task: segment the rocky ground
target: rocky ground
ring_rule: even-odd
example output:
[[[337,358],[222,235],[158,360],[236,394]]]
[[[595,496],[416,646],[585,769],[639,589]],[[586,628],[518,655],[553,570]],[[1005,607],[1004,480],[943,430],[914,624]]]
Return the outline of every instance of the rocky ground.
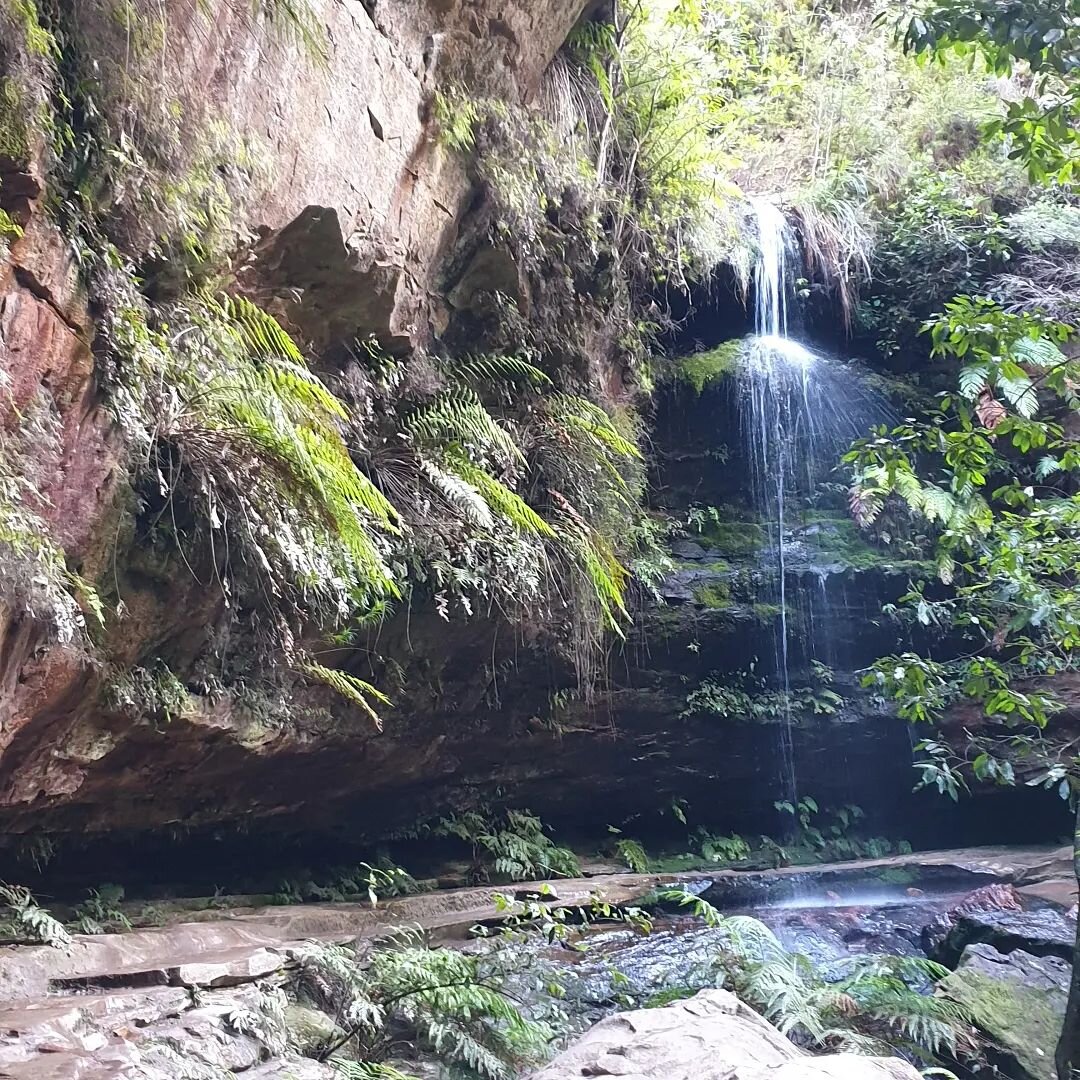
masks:
[[[289,986],[303,942],[369,939],[402,925],[419,925],[443,940],[464,939],[470,926],[499,918],[489,885],[392,900],[372,908],[366,904],[318,904],[221,911],[217,917],[118,934],[76,937],[70,948],[8,947],[0,955],[0,1077],[11,1080],[155,1080],[228,1076],[313,1080],[334,1075],[327,1066],[302,1054],[330,1017],[292,1005],[279,1015],[265,1007],[272,994]],[[749,904],[761,918],[798,923],[805,937],[817,920],[817,940],[854,946],[871,939],[870,928],[889,922],[895,947],[903,917],[888,912],[922,908],[922,938],[915,920],[905,940],[957,965],[943,991],[970,1006],[978,1024],[994,1041],[996,1059],[1008,1076],[1049,1080],[1054,1024],[1060,1022],[1075,927],[1062,904],[1075,903],[1065,850],[976,849],[905,856],[863,863],[748,873],[729,871],[679,875],[679,880],[728,907]],[[654,993],[669,985],[685,985],[710,942],[699,925],[687,935],[665,925],[645,939],[623,930],[609,931],[593,957],[597,971],[619,967],[631,992]],[[671,875],[611,874],[549,883],[560,906],[575,907],[596,893],[611,904],[632,902],[675,878]],[[575,980],[578,1016],[591,1022],[617,1006],[609,988],[589,978],[587,952]],[[700,1008],[728,1023],[753,1023],[725,1006],[726,997],[705,997]],[[787,1072],[822,1069],[789,1048]],[[869,885],[878,891],[876,904],[858,906]],[[705,1022],[683,1006],[678,1024]],[[781,895],[797,885],[801,908]],[[929,890],[950,898],[949,903],[929,903]],[[623,1039],[635,1023],[631,1019],[617,1026]],[[546,1077],[577,1076],[564,1070],[540,1074]],[[958,902],[966,892],[977,899]]]

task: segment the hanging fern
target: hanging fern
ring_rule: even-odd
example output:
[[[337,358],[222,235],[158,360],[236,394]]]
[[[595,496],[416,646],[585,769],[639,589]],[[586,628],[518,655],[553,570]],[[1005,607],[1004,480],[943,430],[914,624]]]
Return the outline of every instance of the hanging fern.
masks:
[[[370,718],[379,732],[383,730],[383,722],[369,702],[369,698],[385,706],[392,706],[390,699],[375,687],[369,683],[341,670],[329,668],[307,657],[294,661],[294,669],[309,679],[319,682],[329,687],[342,697],[361,708]]]
[[[555,535],[553,528],[520,496],[483,469],[470,460],[460,448],[454,446],[446,455],[447,463],[462,480],[473,487],[482,497],[492,512],[504,518],[521,532],[550,537]]]
[[[213,528],[227,530],[250,567],[269,578],[269,596],[282,597],[290,593],[296,603],[314,610],[327,603],[335,621],[348,611],[360,613],[400,594],[384,558],[385,537],[398,532],[398,513],[367,476],[356,467],[340,433],[345,408],[306,365],[298,346],[274,318],[245,299],[199,296],[175,310],[172,336],[148,329],[137,308],[122,309],[114,319],[113,337],[138,375],[136,406],[143,418],[150,457],[158,461],[158,486],[185,492],[191,501],[202,504]]]
[[[519,356],[503,354],[468,355],[455,361],[451,370],[452,377],[476,390],[480,390],[501,382],[524,382],[534,387],[543,388],[553,385],[551,379],[539,368]]]
[[[464,386],[442,394],[434,403],[415,411],[405,422],[405,428],[420,446],[440,447],[455,443],[472,446],[495,453],[508,462],[524,463],[524,456],[514,439],[487,411],[474,391]]]

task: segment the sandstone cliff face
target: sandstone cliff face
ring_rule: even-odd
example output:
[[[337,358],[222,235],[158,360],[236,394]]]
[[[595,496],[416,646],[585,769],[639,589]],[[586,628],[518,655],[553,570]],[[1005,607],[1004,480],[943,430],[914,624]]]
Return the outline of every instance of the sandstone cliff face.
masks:
[[[448,0],[314,4],[311,13],[314,45],[283,32],[266,10],[222,3],[207,15],[203,4],[183,0],[137,13],[163,36],[148,92],[168,92],[160,108],[181,119],[161,159],[182,171],[193,159],[184,134],[216,126],[254,149],[234,227],[248,242],[240,278],[319,349],[373,335],[391,351],[431,341],[448,320],[446,261],[468,223],[473,186],[461,158],[443,150],[433,139],[432,110],[436,89],[460,82],[519,101],[526,100],[584,8],[584,0],[500,3]],[[32,128],[17,150],[0,159],[0,204],[23,233],[12,237],[0,280],[0,369],[5,377],[2,421],[10,445],[31,416],[46,434],[32,448],[36,505],[71,566],[89,580],[112,576],[127,616],[110,630],[110,654],[123,664],[167,654],[180,671],[193,660],[222,611],[223,597],[198,579],[212,565],[162,572],[152,554],[130,549],[126,449],[101,398],[95,303],[86,295],[71,243],[55,223],[54,205],[66,195],[50,172],[45,137]],[[47,616],[13,596],[5,603],[0,639],[0,803],[13,830],[137,828],[190,819],[215,820],[294,807],[298,795],[282,790],[298,755],[306,762],[315,750],[309,737],[248,730],[225,709],[204,702],[166,733],[106,712],[97,699],[104,672],[93,654],[54,641]],[[136,42],[147,23],[118,20],[105,3],[73,4],[68,31],[84,53],[111,60],[122,55],[133,78],[145,77]],[[7,79],[35,100],[47,98],[49,77],[11,24],[5,27]],[[128,255],[139,261],[155,239],[131,208],[117,200]],[[341,747],[319,745],[327,762]],[[265,771],[275,754],[290,764]],[[101,63],[102,86],[115,76]],[[356,756],[347,770],[355,783]]]

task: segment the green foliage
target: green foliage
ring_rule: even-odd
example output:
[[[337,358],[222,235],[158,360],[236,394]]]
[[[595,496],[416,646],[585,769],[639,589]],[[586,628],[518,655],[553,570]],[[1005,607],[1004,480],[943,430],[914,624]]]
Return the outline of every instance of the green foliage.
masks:
[[[477,126],[482,117],[482,107],[469,97],[465,87],[455,85],[435,92],[434,105],[438,136],[441,143],[457,153],[467,153],[474,150]]]
[[[363,960],[345,946],[310,944],[302,951],[298,985],[345,1030],[345,1036],[322,1051],[321,1059],[342,1062],[337,1068],[342,1075],[387,1076],[385,1066],[373,1070],[391,1051],[403,1028],[421,1045],[460,1070],[464,1076],[508,1080],[521,1068],[537,1061],[553,1034],[546,1026],[527,1019],[502,990],[506,976],[500,952],[473,956],[457,950],[428,948],[417,931],[401,930],[378,944]],[[364,1072],[345,1064],[351,1058],[370,1067]]]
[[[152,331],[137,307],[120,307],[113,313],[110,338],[125,362],[124,382],[114,392],[114,409],[137,441],[145,446],[163,496],[184,496],[215,531],[226,529],[250,571],[264,578],[266,592],[312,612],[317,620],[364,611],[399,592],[386,566],[379,536],[395,532],[397,512],[353,462],[340,431],[344,408],[305,364],[296,346],[275,320],[246,301],[203,296],[175,309],[173,325]]]
[[[677,371],[680,379],[689,384],[696,395],[700,396],[707,387],[736,370],[745,348],[745,344],[741,338],[721,344],[710,350],[693,354],[677,360]]]
[[[433,835],[455,837],[471,844],[476,872],[485,873],[488,865],[494,874],[506,880],[528,880],[551,875],[571,877],[580,875],[580,867],[575,855],[567,849],[556,846],[547,834],[542,821],[528,810],[509,810],[500,818],[472,811],[441,818],[430,830]]]
[[[763,680],[744,677],[722,683],[715,677],[706,678],[686,696],[686,706],[680,715],[684,717],[705,713],[724,719],[751,721],[767,723],[789,718],[813,715],[832,715],[845,705],[844,699],[831,688],[832,674],[823,664],[813,671],[813,684],[785,690],[767,690]]]
[[[282,882],[274,896],[274,903],[287,904],[311,902],[343,902],[366,898],[372,907],[376,906],[381,898],[409,895],[419,891],[419,884],[403,868],[387,861],[380,861],[377,866],[362,862],[350,867],[339,867],[322,874],[291,878]]]
[[[638,841],[628,838],[621,838],[616,843],[616,854],[634,873],[648,873],[650,866],[650,861],[644,848]]]
[[[98,934],[115,933],[132,929],[132,923],[121,907],[126,892],[122,886],[114,884],[107,884],[95,889],[90,890],[88,897],[75,908],[72,917],[72,922],[80,933],[93,935]]]
[[[382,731],[383,722],[370,703],[369,698],[387,707],[391,704],[390,699],[369,683],[343,671],[329,668],[310,659],[302,659],[296,663],[296,669],[307,678],[328,686],[340,696],[355,705],[370,718],[376,729]]]
[[[6,244],[15,239],[17,239],[23,235],[23,230],[10,216],[7,211],[0,209],[0,244]]]
[[[871,269],[879,284],[857,312],[861,328],[878,335],[877,346],[886,357],[914,347],[921,322],[957,293],[983,287],[992,275],[1006,264],[1011,254],[1011,232],[986,195],[955,176],[928,169],[911,176],[880,213]]]
[[[1008,76],[1021,69],[1029,80],[1024,95],[1008,102],[1003,115],[987,126],[986,136],[1002,135],[1011,142],[1010,155],[1024,161],[1033,180],[1067,182],[1074,176],[1077,165],[1077,111],[1080,106],[1080,90],[1075,81],[1080,34],[1076,20],[1076,4],[1070,0],[1054,0],[1038,4],[1025,0],[937,0],[924,6],[903,28],[903,44],[909,52],[943,61],[948,55],[981,56],[989,69],[999,76]]]
[[[4,76],[0,81],[0,153],[16,162],[28,162],[30,149],[24,95],[14,80]]]
[[[4,908],[5,917],[0,927],[0,932],[5,936],[28,942],[38,943],[58,948],[67,948],[71,943],[71,938],[64,926],[47,911],[37,904],[29,890],[24,887],[0,883],[0,904]]]
[[[158,659],[151,668],[136,666],[111,671],[104,685],[103,699],[108,708],[120,711],[136,719],[166,725],[193,712],[193,699],[187,688],[165,663]]]
[[[744,838],[735,833],[729,836],[719,836],[702,829],[698,831],[701,855],[706,861],[714,863],[734,863],[745,861],[751,855],[751,848]]]
[[[66,645],[86,644],[88,640],[87,615],[93,628],[104,622],[104,608],[95,587],[68,566],[66,554],[52,537],[52,530],[40,511],[48,503],[41,489],[46,478],[41,466],[59,446],[59,417],[43,395],[18,413],[19,425],[0,447],[0,586],[6,601],[35,618],[48,628],[55,640]],[[7,389],[8,380],[0,375],[0,392]]]
[[[852,956],[841,962],[843,970],[826,981],[805,956],[786,952],[767,926],[748,916],[726,916],[702,898],[678,889],[664,893],[665,899],[691,909],[725,936],[719,963],[738,994],[761,1011],[785,1035],[810,1049],[891,1055],[900,1049],[929,1064],[950,1059],[967,1042],[970,1022],[965,1008],[938,996],[927,996],[914,987],[928,980],[938,981],[949,974],[949,970],[925,959],[904,957]]]

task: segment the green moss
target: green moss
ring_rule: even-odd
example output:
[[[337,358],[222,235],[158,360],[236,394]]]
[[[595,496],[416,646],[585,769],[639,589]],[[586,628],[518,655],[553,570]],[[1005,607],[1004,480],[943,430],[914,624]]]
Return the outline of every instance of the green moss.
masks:
[[[897,558],[894,553],[876,548],[868,543],[853,520],[842,514],[811,510],[800,515],[803,524],[821,526],[816,532],[806,537],[807,543],[824,555],[833,557],[846,567],[857,570],[890,569],[913,571],[921,569],[924,564],[916,560]]]
[[[0,243],[5,243],[11,240],[19,238],[23,235],[23,230],[10,216],[7,211],[0,209]]]
[[[766,624],[770,623],[780,616],[782,610],[780,606],[774,604],[764,603],[755,603],[753,606],[754,617],[759,623]]]
[[[33,0],[2,0],[5,12],[22,34],[26,49],[33,55],[43,57],[57,55],[56,41],[52,34],[41,26],[36,5]]]
[[[940,988],[948,997],[966,1007],[970,1012],[973,1022],[1016,1059],[1026,1074],[1039,1080],[1055,1080],[1054,1051],[1063,1024],[1065,995],[1059,992],[1038,990],[1013,981],[998,980],[969,968],[961,968],[942,981]]]
[[[731,603],[730,586],[724,582],[709,582],[697,585],[693,590],[693,596],[696,603],[709,609],[720,609],[729,607]]]
[[[888,867],[877,871],[873,874],[883,883],[904,886],[913,885],[918,879],[918,872],[914,869],[902,867]]]
[[[723,522],[709,520],[703,523],[697,535],[698,542],[704,546],[714,548],[728,556],[736,557],[753,555],[766,545],[767,539],[764,527],[758,523],[749,521]]]
[[[680,378],[691,386],[696,394],[700,395],[708,385],[736,370],[744,345],[740,338],[720,344],[711,350],[680,358],[677,362],[677,369]]]
[[[0,154],[18,164],[24,164],[30,159],[30,143],[22,92],[11,78],[5,78],[0,81]]]

